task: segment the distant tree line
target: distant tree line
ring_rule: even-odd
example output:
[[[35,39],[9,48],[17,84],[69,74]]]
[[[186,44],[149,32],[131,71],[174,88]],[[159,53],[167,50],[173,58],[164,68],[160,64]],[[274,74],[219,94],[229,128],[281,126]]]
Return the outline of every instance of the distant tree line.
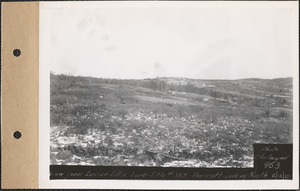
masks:
[[[164,78],[158,78],[136,79],[121,79],[103,78],[85,77],[79,76],[65,75],[61,74],[57,75],[51,74],[53,76],[50,78],[57,78],[61,80],[65,80],[70,81],[71,84],[77,82],[83,84],[81,85],[85,85],[89,83],[93,83],[112,84],[123,86],[131,86],[147,88],[157,91],[166,92],[172,91],[179,92],[186,92],[199,94],[204,95],[209,95],[216,98],[218,97],[222,97],[226,96],[221,93],[216,91],[211,88],[199,88],[195,86],[192,82],[187,80],[185,83],[181,83],[171,82],[168,79]]]

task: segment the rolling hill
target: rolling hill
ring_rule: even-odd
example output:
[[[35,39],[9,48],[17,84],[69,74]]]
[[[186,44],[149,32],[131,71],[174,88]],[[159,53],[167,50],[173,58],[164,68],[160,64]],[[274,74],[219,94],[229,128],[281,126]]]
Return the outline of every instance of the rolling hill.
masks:
[[[253,165],[252,147],[253,143],[292,143],[292,78],[223,80],[205,80],[182,78],[126,79],[109,79],[60,75],[51,75],[51,103],[50,107],[51,127],[51,164],[95,165],[150,166],[223,167],[249,167]]]

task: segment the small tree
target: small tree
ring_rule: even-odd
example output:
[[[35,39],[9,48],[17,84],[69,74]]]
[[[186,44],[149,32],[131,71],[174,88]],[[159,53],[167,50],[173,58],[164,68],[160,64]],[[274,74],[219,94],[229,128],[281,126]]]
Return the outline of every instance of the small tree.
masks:
[[[285,99],[281,100],[282,107],[283,106],[287,103],[286,99]]]
[[[270,110],[268,108],[265,112],[267,118],[269,118],[270,112]]]
[[[279,113],[279,115],[278,115],[280,119],[286,119],[288,117],[287,113],[283,110],[282,109]]]
[[[216,91],[211,90],[209,93],[209,95],[215,98],[217,98],[218,94]]]
[[[255,99],[253,101],[252,105],[256,107],[260,107],[260,103],[258,98],[257,100],[256,96]]]
[[[126,110],[122,109],[118,111],[118,115],[123,119],[125,119],[125,115],[126,116],[128,112]]]

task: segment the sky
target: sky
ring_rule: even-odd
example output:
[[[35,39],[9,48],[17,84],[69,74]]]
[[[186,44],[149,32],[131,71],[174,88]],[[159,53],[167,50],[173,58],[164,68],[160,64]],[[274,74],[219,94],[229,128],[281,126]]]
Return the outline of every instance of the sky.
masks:
[[[224,79],[289,77],[293,75],[293,66],[298,63],[297,38],[297,8],[295,3],[287,2],[281,4],[277,2],[253,2],[249,4],[222,2],[205,3],[201,2],[155,2],[75,2],[53,3],[45,2],[40,5],[40,39],[44,39],[40,45],[40,51],[50,65],[50,70],[57,74],[61,73],[75,75],[108,78],[137,79],[160,77],[184,77],[198,79]]]

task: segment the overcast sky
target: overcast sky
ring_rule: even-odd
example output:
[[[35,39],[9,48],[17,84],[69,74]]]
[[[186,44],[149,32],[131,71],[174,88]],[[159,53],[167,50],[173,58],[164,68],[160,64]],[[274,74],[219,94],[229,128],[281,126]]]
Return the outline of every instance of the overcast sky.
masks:
[[[285,6],[271,6],[279,2],[270,2],[264,6],[255,6],[252,1],[251,6],[232,6],[225,1],[226,6],[220,6],[225,2],[215,2],[209,5],[199,2],[172,2],[80,2],[55,3],[43,2],[40,8],[40,38],[48,39],[40,47],[40,51],[47,52],[47,58],[54,73],[67,73],[75,75],[90,76],[108,78],[141,78],[164,77],[183,77],[203,79],[232,79],[257,77],[258,78],[271,78],[292,76],[292,65],[297,63],[295,47],[297,31],[295,14],[297,10],[295,4],[285,4]]]

